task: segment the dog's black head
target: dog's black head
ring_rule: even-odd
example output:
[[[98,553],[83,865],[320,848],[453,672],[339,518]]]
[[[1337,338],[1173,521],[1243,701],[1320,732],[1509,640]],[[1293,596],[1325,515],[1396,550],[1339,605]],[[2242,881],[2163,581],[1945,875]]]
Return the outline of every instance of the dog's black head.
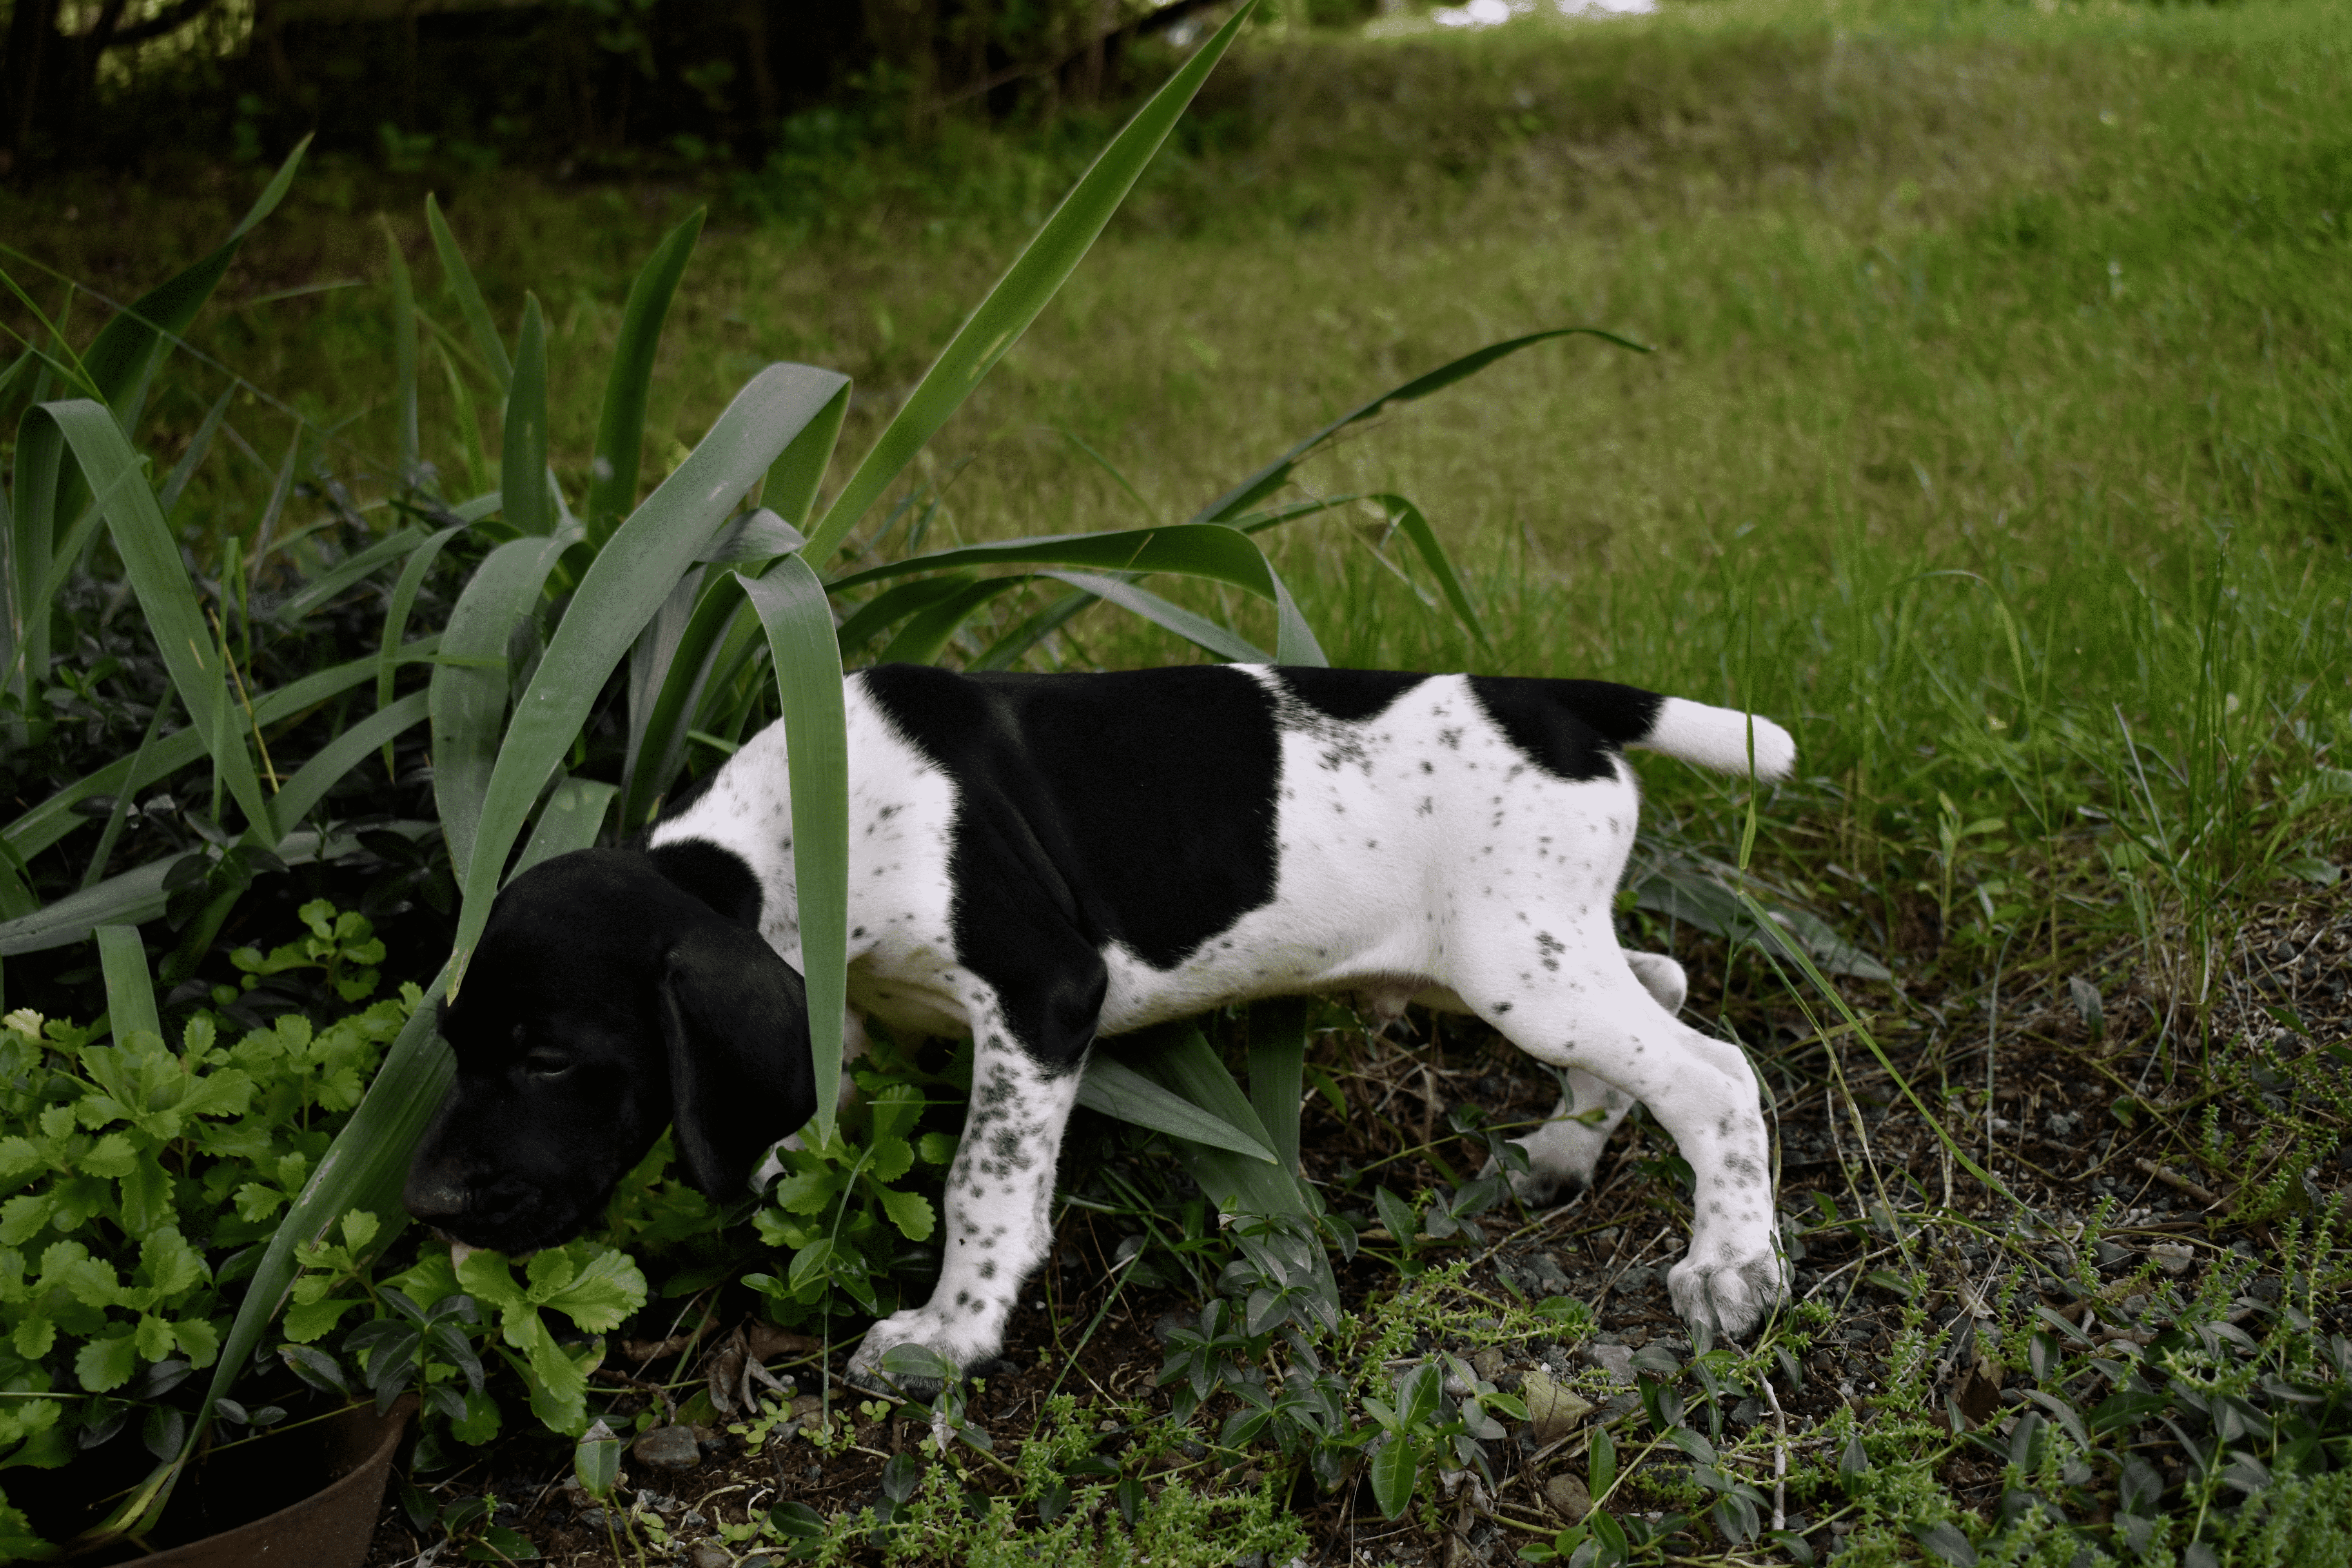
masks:
[[[758,936],[759,887],[736,856],[698,842],[654,850],[588,849],[551,858],[501,890],[455,1001],[443,1004],[439,1028],[456,1054],[457,1078],[413,1162],[404,1200],[411,1214],[466,1244],[515,1254],[558,1244],[581,1232],[602,1210],[619,1177],[643,1157],[666,1124],[675,1122],[678,1163],[695,1188],[723,1204],[740,1194],[755,1163],[772,1143],[804,1124],[815,1104],[803,979]]]

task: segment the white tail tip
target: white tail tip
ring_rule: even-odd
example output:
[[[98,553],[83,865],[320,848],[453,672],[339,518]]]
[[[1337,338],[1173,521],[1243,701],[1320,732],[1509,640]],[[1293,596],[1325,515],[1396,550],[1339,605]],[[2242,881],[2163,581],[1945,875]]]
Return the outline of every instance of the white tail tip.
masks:
[[[1670,697],[1665,698],[1647,736],[1636,744],[1696,765],[1735,774],[1749,773],[1752,761],[1755,776],[1770,783],[1784,780],[1793,769],[1797,752],[1793,739],[1784,728],[1768,718]]]

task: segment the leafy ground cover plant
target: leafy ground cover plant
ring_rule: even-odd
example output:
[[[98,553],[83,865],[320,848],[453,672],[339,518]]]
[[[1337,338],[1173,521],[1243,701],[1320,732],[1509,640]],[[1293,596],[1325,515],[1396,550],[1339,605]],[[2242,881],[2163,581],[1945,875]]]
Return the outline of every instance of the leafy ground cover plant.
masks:
[[[49,1469],[110,1463],[132,1444],[159,1455],[177,1450],[193,1421],[191,1377],[216,1367],[239,1284],[248,1279],[289,1196],[301,1188],[361,1098],[366,1079],[421,999],[415,986],[321,1024],[293,1011],[248,1030],[210,1008],[189,1016],[172,1047],[154,1028],[143,968],[110,973],[114,1007],[91,1027],[17,1009],[0,1021],[0,1178],[11,1194],[0,1205],[0,1305],[7,1398],[0,1412],[8,1467]],[[303,939],[335,954],[373,949],[365,921],[320,907],[310,913],[330,936]],[[48,1509],[36,1526],[16,1505],[6,1513],[16,1552],[33,1551],[44,1535],[79,1528],[69,1505]],[[373,973],[347,971],[339,977],[342,1005],[361,1005],[378,986]],[[265,1427],[285,1415],[282,1408],[236,1406],[236,1424]],[[112,955],[138,964],[136,936],[117,928]]]

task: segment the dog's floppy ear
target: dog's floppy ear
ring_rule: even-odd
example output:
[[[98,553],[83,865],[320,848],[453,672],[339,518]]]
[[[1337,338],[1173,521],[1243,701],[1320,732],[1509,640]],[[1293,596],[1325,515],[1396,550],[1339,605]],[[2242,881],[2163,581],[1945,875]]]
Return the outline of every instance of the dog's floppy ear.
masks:
[[[715,916],[694,922],[668,949],[661,984],[663,1025],[672,1096],[677,1154],[689,1184],[721,1205],[740,1197],[757,1162],[774,1142],[803,1126],[816,1107],[803,977],[751,931]]]

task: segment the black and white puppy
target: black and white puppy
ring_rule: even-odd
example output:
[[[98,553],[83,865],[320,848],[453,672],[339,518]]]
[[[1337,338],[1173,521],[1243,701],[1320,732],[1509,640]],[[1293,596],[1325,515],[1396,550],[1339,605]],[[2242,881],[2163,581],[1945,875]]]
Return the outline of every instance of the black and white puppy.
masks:
[[[977,1055],[969,1121],[948,1180],[942,1274],[930,1301],[874,1325],[852,1363],[869,1371],[887,1347],[911,1341],[964,1366],[994,1354],[1022,1279],[1045,1255],[1057,1152],[1092,1041],[1253,997],[1353,990],[1391,1011],[1409,998],[1477,1014],[1539,1062],[1570,1070],[1570,1095],[1528,1145],[1530,1196],[1588,1182],[1605,1140],[1635,1098],[1647,1104],[1696,1172],[1695,1235],[1668,1282],[1682,1315],[1739,1334],[1782,1295],[1757,1084],[1741,1052],[1676,1020],[1683,976],[1670,960],[1621,951],[1611,917],[1635,831],[1639,797],[1626,747],[1774,781],[1793,764],[1792,739],[1769,720],[1601,682],[1222,666],[1066,676],[969,674],[888,665],[848,677],[850,1005],[904,1031],[973,1037]],[[709,1195],[732,1198],[771,1145],[814,1110],[783,729],[755,736],[637,849],[578,851],[533,868],[502,892],[457,1000],[442,1012],[458,1077],[411,1170],[408,1207],[463,1243],[517,1252],[576,1235],[668,1121],[688,1178]]]

